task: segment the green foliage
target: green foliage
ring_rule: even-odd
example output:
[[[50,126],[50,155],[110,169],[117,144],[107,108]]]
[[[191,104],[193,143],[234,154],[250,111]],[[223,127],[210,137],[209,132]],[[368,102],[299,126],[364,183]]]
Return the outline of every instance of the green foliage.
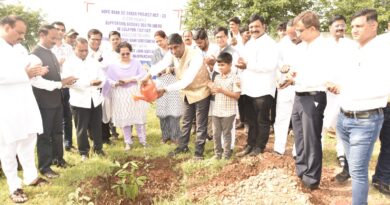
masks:
[[[124,196],[133,200],[138,196],[140,188],[141,187],[143,186],[146,180],[146,176],[142,176],[136,177],[135,173],[139,168],[139,167],[135,161],[128,162],[122,165],[118,162],[116,161],[114,166],[119,168],[119,169],[114,175],[118,177],[119,177],[119,179],[116,183],[116,184],[112,186],[112,189],[116,189],[118,195],[120,196]],[[128,170],[128,166],[131,165],[131,168],[129,172]]]
[[[91,198],[87,196],[83,196],[81,192],[81,188],[79,186],[75,191],[75,192],[70,193],[68,196],[68,200],[66,204],[67,205],[85,205],[83,204],[90,205],[95,205],[93,204],[95,203],[91,202]]]
[[[8,15],[18,15],[22,17],[26,22],[27,26],[27,32],[25,36],[25,40],[22,44],[28,49],[31,50],[37,43],[37,33],[39,28],[41,24],[44,20],[44,16],[42,16],[42,12],[40,11],[34,11],[27,9],[21,5],[8,5],[0,4],[0,18],[4,17]]]
[[[186,10],[186,14],[184,18],[184,22],[186,29],[205,28],[211,30],[219,26],[227,26],[227,20],[235,15],[235,9],[238,5],[232,2],[235,0],[192,0],[188,2]]]
[[[246,25],[250,16],[255,13],[263,15],[269,25],[269,30],[273,31],[278,23],[288,20],[303,10],[310,8],[313,2],[306,0],[276,0],[272,1],[266,0],[192,0],[188,2],[186,10],[185,18],[184,22],[187,29],[193,29],[199,27],[203,27],[207,29],[213,29],[218,26],[228,26],[227,20],[234,16],[238,16],[242,21],[242,26]]]
[[[276,25],[293,18],[301,12],[305,10],[314,10],[319,14],[320,18],[322,31],[328,31],[328,22],[331,17],[336,14],[341,14],[346,16],[349,26],[351,16],[356,12],[364,8],[374,8],[378,11],[379,31],[378,33],[382,33],[387,27],[387,23],[390,19],[390,0],[336,0],[332,1],[324,0],[274,0],[272,1],[266,0],[195,0],[190,0],[187,5],[184,20],[185,28],[192,29],[199,27],[203,27],[207,29],[213,29],[218,26],[228,26],[227,20],[234,16],[238,16],[242,21],[242,27],[246,25],[249,18],[252,14],[256,13],[264,17],[268,26],[267,28],[269,33],[276,34]]]

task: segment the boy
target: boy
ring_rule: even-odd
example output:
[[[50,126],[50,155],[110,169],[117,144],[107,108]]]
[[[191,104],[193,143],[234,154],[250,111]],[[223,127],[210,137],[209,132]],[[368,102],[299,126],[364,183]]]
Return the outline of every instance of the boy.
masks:
[[[237,101],[240,96],[240,84],[239,79],[237,75],[231,72],[232,62],[232,55],[223,51],[217,58],[218,67],[220,71],[220,75],[216,75],[214,83],[209,84],[212,90],[212,94],[215,95],[215,102],[212,115],[214,141],[215,157],[217,159],[221,159],[223,154],[224,159],[229,159],[232,153],[231,150],[231,132],[236,113],[237,107]],[[221,139],[222,134],[224,138],[224,147],[222,150]]]

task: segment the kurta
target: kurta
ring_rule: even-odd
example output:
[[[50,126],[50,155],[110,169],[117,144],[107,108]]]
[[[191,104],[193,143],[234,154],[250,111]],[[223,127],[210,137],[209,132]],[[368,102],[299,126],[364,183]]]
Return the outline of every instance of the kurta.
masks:
[[[42,123],[40,112],[32,90],[32,86],[31,85],[25,69],[28,64],[28,57],[20,51],[20,49],[13,47],[0,38],[0,56],[2,56],[2,60],[0,62],[0,95],[2,98],[0,101],[0,111],[1,115],[0,120],[0,139],[7,144],[26,138],[31,134],[43,132]]]
[[[116,127],[123,127],[131,125],[140,124],[146,124],[146,113],[149,106],[147,102],[141,100],[137,101],[133,100],[133,94],[139,94],[139,87],[137,83],[133,82],[123,86],[113,87],[113,86],[118,80],[132,78],[141,79],[146,73],[139,61],[132,59],[130,63],[125,65],[121,64],[114,64],[108,65],[106,73],[107,81],[103,88],[103,96],[111,98],[112,121]]]

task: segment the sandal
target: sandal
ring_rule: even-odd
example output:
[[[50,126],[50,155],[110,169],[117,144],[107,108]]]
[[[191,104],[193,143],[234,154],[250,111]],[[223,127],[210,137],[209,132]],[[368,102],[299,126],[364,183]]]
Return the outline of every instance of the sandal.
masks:
[[[23,191],[22,189],[17,189],[17,190],[13,192],[10,196],[10,199],[15,203],[23,203],[27,201],[28,199],[26,195]]]
[[[39,177],[37,178],[33,181],[33,182],[28,185],[31,186],[42,186],[50,183],[46,180],[40,177]]]

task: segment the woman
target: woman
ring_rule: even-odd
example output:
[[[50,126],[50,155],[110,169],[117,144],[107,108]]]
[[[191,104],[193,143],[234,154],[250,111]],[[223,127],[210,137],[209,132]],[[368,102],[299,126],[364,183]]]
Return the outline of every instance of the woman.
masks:
[[[108,65],[106,73],[107,81],[103,89],[103,93],[105,97],[110,97],[111,99],[112,120],[115,126],[122,128],[124,135],[124,140],[126,145],[125,150],[130,150],[132,143],[131,134],[132,126],[135,125],[139,139],[139,141],[143,146],[147,147],[146,138],[146,114],[148,107],[148,103],[144,101],[134,101],[132,96],[140,91],[137,83],[146,73],[139,61],[134,59],[131,57],[132,47],[129,43],[123,42],[118,45],[117,50],[120,57],[120,62],[118,63]]]
[[[162,143],[166,143],[170,140],[176,143],[181,134],[180,125],[180,120],[182,113],[182,109],[179,91],[173,91],[167,93],[160,98],[156,102],[156,113],[160,120],[160,124],[162,135]],[[155,32],[154,38],[156,42],[159,47],[153,53],[151,60],[152,66],[162,60],[164,56],[168,51],[168,44],[167,37],[164,31],[159,31]],[[160,73],[157,78],[157,83],[158,87],[164,87],[177,81],[174,75],[168,71]]]

